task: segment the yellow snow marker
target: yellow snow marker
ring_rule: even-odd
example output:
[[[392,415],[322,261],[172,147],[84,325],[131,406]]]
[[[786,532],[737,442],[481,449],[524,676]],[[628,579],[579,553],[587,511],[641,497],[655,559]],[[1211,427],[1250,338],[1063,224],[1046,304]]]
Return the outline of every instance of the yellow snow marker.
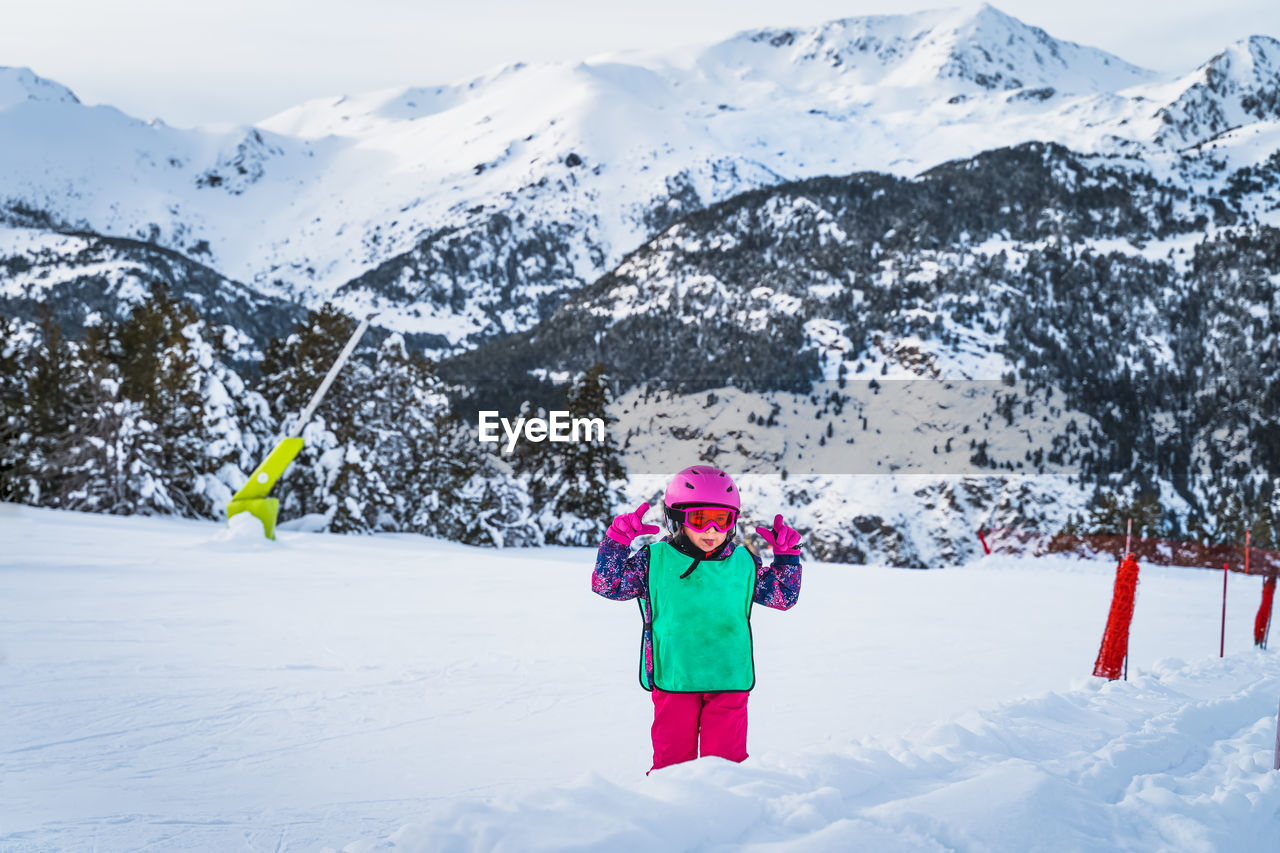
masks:
[[[303,429],[375,316],[376,312],[366,316],[349,340],[306,407],[296,421],[290,434],[281,440],[262,463],[256,468],[245,485],[233,496],[226,509],[227,520],[242,512],[249,512],[262,522],[266,537],[273,540],[279,508],[279,499],[268,496],[271,489],[304,446]]]

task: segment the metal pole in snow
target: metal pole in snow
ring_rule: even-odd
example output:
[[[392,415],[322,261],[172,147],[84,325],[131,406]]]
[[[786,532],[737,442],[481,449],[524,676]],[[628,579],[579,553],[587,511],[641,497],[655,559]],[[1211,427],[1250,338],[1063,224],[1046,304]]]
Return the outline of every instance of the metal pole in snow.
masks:
[[[377,313],[377,311],[366,316],[346,344],[308,404],[295,423],[289,437],[297,438],[302,436],[303,430],[358,342]]]
[[[1125,552],[1121,560],[1127,560],[1131,552],[1131,544],[1132,518],[1127,519]],[[1124,660],[1124,680],[1127,681],[1127,674],[1129,655],[1126,641],[1126,654]]]
[[[1269,638],[1269,634],[1271,623],[1273,619],[1269,617],[1267,624],[1266,629],[1264,633],[1264,637],[1262,646],[1263,650],[1267,649]]]
[[[1247,530],[1246,533],[1245,556],[1245,574],[1247,575],[1250,573],[1249,560],[1250,543],[1251,535],[1251,531]]]
[[[1280,713],[1278,713],[1278,718],[1276,745],[1273,764],[1273,769],[1280,770]]]
[[[1228,568],[1228,564],[1224,562],[1222,614],[1220,641],[1220,658],[1224,657],[1225,641],[1225,626],[1226,604],[1227,590]]]

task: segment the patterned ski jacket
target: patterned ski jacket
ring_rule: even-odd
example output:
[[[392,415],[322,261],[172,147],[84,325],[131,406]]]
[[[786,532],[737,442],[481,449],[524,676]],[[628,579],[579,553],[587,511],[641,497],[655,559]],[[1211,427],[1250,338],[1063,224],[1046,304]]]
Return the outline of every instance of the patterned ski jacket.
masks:
[[[622,545],[606,537],[599,547],[592,577],[592,591],[611,600],[623,601],[639,598],[644,626],[651,623],[652,615],[648,608],[647,578],[649,566],[649,549],[644,546],[632,554],[630,547]],[[797,602],[801,584],[802,569],[798,555],[776,555],[771,566],[765,567],[755,553],[748,550],[756,565],[756,585],[753,599],[754,603],[780,610],[788,610]],[[653,683],[652,631],[644,628],[642,638],[642,652],[647,682]],[[713,555],[715,559],[724,559],[740,544],[727,540]],[[672,543],[672,536],[666,536],[663,541]]]

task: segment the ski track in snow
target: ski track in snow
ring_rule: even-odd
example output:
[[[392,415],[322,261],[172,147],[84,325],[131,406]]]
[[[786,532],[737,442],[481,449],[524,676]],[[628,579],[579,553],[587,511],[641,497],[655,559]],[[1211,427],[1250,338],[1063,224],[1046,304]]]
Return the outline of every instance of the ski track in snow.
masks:
[[[711,758],[648,775],[650,702],[634,681],[638,623],[634,605],[606,601],[588,592],[591,549],[481,550],[409,535],[345,537],[284,531],[278,543],[260,541],[252,530],[179,520],[93,516],[0,505],[0,700],[7,716],[0,737],[0,850],[686,850],[1272,850],[1280,827],[1280,773],[1270,771],[1280,693],[1280,657],[1251,647],[1259,580],[1230,578],[1227,659],[1216,659],[1221,578],[1212,572],[1143,566],[1132,637],[1131,681],[1106,684],[1088,676],[1109,605],[1113,566],[1099,563],[1002,558],[930,572],[807,564],[800,605],[785,614],[759,608],[753,620],[761,682],[752,697],[751,759],[741,766]]]

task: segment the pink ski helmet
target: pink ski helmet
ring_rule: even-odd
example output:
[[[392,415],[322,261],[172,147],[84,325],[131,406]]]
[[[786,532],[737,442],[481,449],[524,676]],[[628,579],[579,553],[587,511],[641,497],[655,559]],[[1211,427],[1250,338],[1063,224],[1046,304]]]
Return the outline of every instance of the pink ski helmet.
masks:
[[[689,505],[707,505],[727,507],[736,511],[740,511],[740,498],[736,486],[727,473],[715,467],[704,465],[696,465],[681,470],[669,483],[664,494],[664,505],[668,510]]]

